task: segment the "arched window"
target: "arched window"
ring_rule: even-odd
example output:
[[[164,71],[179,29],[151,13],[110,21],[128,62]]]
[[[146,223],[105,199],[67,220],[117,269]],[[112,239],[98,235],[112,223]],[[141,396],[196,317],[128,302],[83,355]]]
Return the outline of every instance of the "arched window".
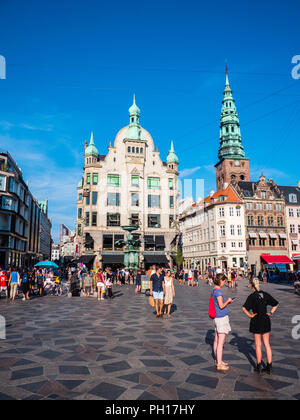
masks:
[[[240,180],[242,180],[242,182],[245,178],[244,174],[243,176],[242,174],[240,177]]]
[[[143,154],[143,148],[140,148],[140,153]]]
[[[129,145],[128,149],[128,153],[132,152],[131,151],[131,147]]]
[[[135,153],[135,147],[132,147],[132,153]]]

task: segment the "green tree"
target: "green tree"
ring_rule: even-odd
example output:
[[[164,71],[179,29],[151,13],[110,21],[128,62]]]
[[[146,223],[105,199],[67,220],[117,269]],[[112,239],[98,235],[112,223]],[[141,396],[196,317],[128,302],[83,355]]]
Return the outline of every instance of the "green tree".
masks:
[[[176,264],[179,269],[182,266],[184,258],[182,254],[182,252],[180,248],[181,247],[177,247],[177,251],[175,259]]]

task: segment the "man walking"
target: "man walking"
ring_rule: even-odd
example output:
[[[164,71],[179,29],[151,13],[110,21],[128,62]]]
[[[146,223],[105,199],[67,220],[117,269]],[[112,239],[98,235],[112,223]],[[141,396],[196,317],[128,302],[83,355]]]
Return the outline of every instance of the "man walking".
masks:
[[[163,316],[162,312],[164,304],[164,277],[162,267],[158,267],[155,274],[152,274],[151,278],[150,279],[150,293],[153,297],[155,301],[156,310],[157,318],[161,317]]]
[[[19,274],[16,269],[17,268],[13,268],[9,279],[9,284],[11,288],[10,300],[14,302],[15,298],[17,292],[18,286],[20,282],[20,278]]]

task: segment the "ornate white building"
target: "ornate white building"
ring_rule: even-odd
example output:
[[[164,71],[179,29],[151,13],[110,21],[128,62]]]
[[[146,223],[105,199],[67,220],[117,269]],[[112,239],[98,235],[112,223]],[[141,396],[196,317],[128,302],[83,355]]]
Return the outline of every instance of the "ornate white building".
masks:
[[[209,267],[215,268],[219,267],[224,268],[243,268],[247,262],[246,255],[245,222],[244,207],[237,194],[231,186],[227,186],[224,190],[219,191],[206,198],[200,202],[195,203],[182,214],[180,218],[180,230],[182,234],[182,238],[184,261],[184,268],[196,268],[203,272]]]
[[[173,142],[166,161],[163,162],[151,136],[139,123],[140,111],[135,102],[135,97],[134,102],[129,111],[130,121],[128,125],[120,130],[116,136],[114,143],[109,145],[107,155],[100,155],[95,145],[92,133],[89,145],[85,144],[85,157],[83,177],[78,186],[76,243],[78,244],[78,252],[83,262],[96,266],[121,266],[124,258],[123,250],[116,246],[116,242],[125,236],[122,227],[131,224],[139,226],[135,236],[141,240],[140,265],[147,267],[155,263],[159,264],[172,265],[172,243],[176,235],[177,218],[178,178],[178,159],[174,152]]]

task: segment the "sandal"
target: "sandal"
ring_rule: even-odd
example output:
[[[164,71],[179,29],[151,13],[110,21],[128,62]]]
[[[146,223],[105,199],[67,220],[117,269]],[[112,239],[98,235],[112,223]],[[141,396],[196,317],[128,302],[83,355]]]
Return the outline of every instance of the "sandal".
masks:
[[[229,364],[225,362],[222,361],[221,364],[225,366],[229,366]],[[215,359],[214,365],[217,366],[218,364],[216,360]]]
[[[230,370],[229,366],[225,366],[225,365],[221,363],[222,364],[217,364],[216,368],[218,372],[219,371],[228,371]]]

